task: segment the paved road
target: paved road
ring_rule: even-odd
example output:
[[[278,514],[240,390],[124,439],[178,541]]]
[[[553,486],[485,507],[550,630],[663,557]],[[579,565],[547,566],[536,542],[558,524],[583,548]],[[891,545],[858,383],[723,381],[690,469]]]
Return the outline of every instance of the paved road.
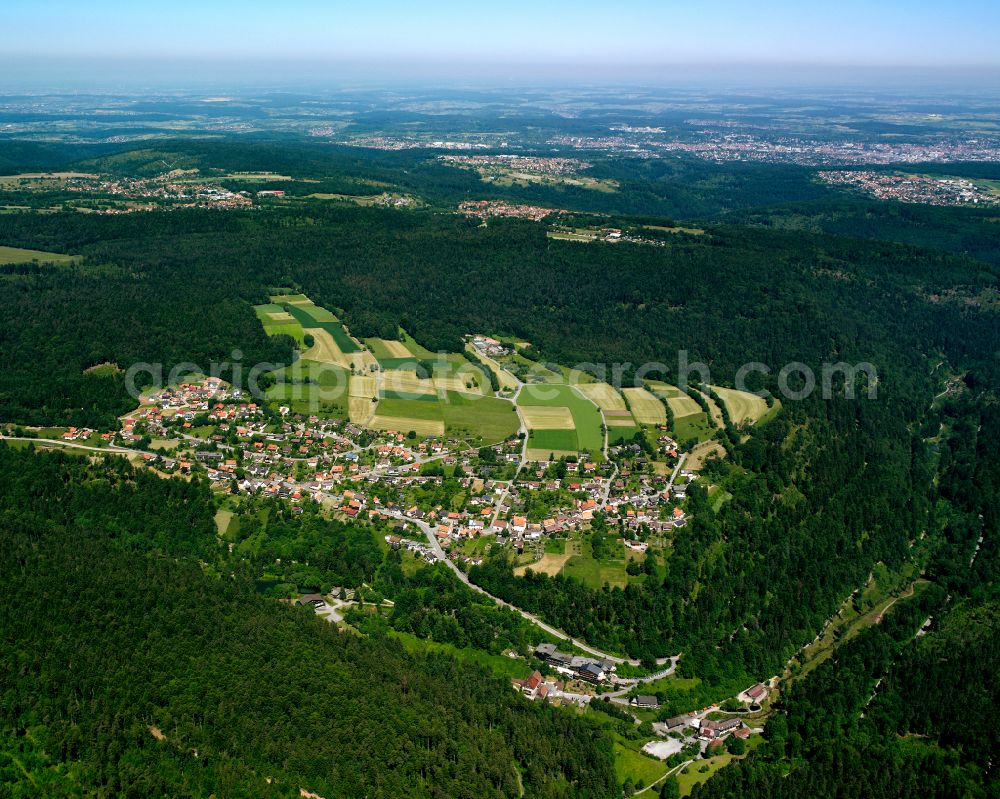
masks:
[[[70,448],[96,452],[107,454],[131,454],[144,455],[148,453],[139,450],[121,447],[114,445],[109,445],[105,447],[101,447],[79,444],[74,442],[64,441],[57,439],[35,438],[8,436],[0,435],[0,440],[28,442],[40,446],[50,446]]]
[[[467,575],[454,562],[449,559],[438,541],[431,526],[420,520],[411,519],[397,512],[387,512],[386,515],[415,524],[424,534],[437,557],[445,562],[461,581],[474,591],[489,597],[499,606],[509,608],[548,633],[561,640],[568,641],[581,650],[596,657],[609,660],[617,664],[628,663],[632,665],[640,665],[638,660],[621,658],[602,651],[572,637],[566,633],[546,623],[533,614],[519,608],[492,594],[470,581]]]

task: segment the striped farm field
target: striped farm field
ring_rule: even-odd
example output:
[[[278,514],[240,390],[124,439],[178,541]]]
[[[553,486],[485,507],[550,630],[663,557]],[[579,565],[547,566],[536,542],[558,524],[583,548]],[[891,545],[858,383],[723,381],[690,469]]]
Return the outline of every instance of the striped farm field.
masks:
[[[422,419],[411,417],[393,417],[380,414],[375,414],[366,425],[373,429],[391,431],[399,433],[407,433],[411,431],[420,436],[444,436],[444,420]]]
[[[751,393],[728,388],[713,386],[714,391],[720,396],[734,425],[739,425],[745,422],[755,424],[767,413],[769,409],[765,400]]]
[[[325,363],[332,363],[348,369],[351,367],[351,361],[339,347],[328,331],[322,328],[303,328],[303,332],[312,336],[314,343],[303,355],[304,359]]]
[[[363,341],[370,349],[375,358],[380,361],[386,359],[409,358],[412,354],[401,341],[390,340],[379,338],[368,338]]]
[[[521,406],[521,413],[527,427],[533,430],[575,430],[573,415],[569,408],[564,406]]]
[[[635,428],[635,422],[631,413],[627,410],[605,410],[604,415],[606,425],[610,428]]]
[[[364,425],[369,421],[377,406],[372,400],[376,395],[377,391],[376,378],[372,376],[361,376],[355,375],[350,377],[348,405],[349,417],[353,423]]]
[[[628,411],[622,396],[610,385],[602,382],[578,384],[574,387],[604,411]]]
[[[603,420],[600,412],[590,400],[567,384],[531,384],[524,386],[518,398],[518,406],[523,414],[531,415],[536,407],[565,408],[571,413],[576,435],[575,447],[567,431],[550,425],[532,427],[529,422],[529,450],[544,451],[547,447],[550,452],[563,454],[576,451],[588,451],[594,456],[602,451],[604,443]]]
[[[385,370],[381,375],[381,391],[408,394],[435,394],[436,390],[434,381],[429,378],[420,378],[414,371],[398,369]]]
[[[668,384],[652,380],[647,382],[649,389],[656,395],[666,400],[675,418],[699,414],[703,412],[697,402],[678,388]]]
[[[319,328],[326,330],[334,340],[341,351],[347,354],[357,352],[361,350],[360,346],[350,337],[344,328],[331,312],[312,303],[290,302],[286,300],[282,303],[282,307],[300,323],[304,329]]]
[[[666,412],[662,401],[645,388],[641,387],[622,388],[636,422],[653,425],[666,423]]]

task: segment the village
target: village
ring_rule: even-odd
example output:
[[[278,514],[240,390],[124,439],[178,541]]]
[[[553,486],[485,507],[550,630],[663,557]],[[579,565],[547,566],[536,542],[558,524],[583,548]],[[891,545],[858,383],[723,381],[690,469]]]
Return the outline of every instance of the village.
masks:
[[[636,444],[610,447],[611,462],[583,461],[561,465],[523,463],[521,441],[513,439],[475,450],[456,450],[461,442],[438,437],[412,438],[398,432],[375,432],[345,421],[300,416],[281,406],[273,416],[266,407],[214,377],[160,390],[145,397],[137,410],[123,417],[121,431],[103,437],[119,447],[147,449],[141,457],[149,466],[169,474],[203,474],[218,491],[271,497],[298,505],[309,500],[351,518],[389,517],[429,526],[435,541],[450,559],[474,566],[480,558],[468,556],[464,550],[489,551],[486,547],[465,545],[487,537],[493,545],[510,546],[519,556],[543,549],[543,540],[571,535],[588,527],[598,512],[621,530],[624,547],[636,553],[646,552],[649,537],[666,535],[689,522],[682,505],[696,473],[680,469],[676,479],[643,471],[648,464]],[[453,482],[467,499],[457,511],[426,500],[445,481]],[[432,562],[440,557],[420,534],[391,541]],[[678,458],[677,445],[665,434],[659,439],[665,457]],[[94,432],[73,430],[62,437],[74,441]],[[535,502],[533,494],[544,494],[546,502]],[[487,349],[501,346],[481,341]]]

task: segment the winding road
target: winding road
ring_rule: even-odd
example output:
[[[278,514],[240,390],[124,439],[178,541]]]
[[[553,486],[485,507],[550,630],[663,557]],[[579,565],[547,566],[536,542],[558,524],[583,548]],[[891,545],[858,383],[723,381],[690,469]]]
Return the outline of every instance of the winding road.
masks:
[[[515,606],[496,596],[470,581],[467,575],[454,562],[449,559],[435,536],[432,527],[425,522],[407,517],[397,512],[386,512],[385,515],[414,524],[423,532],[436,556],[441,560],[455,573],[459,580],[473,590],[492,599],[498,606],[509,608],[554,637],[570,643],[581,650],[601,659],[606,659],[617,664],[641,665],[638,660],[618,657],[600,650],[574,638],[568,634],[548,624],[533,614]]]

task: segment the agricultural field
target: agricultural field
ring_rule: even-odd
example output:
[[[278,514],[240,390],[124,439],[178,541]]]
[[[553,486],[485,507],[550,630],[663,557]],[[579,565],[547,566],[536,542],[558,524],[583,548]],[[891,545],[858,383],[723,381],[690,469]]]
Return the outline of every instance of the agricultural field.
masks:
[[[715,428],[708,416],[701,408],[696,401],[676,387],[659,381],[647,381],[647,387],[656,396],[664,400],[670,408],[674,422],[672,432],[675,438],[680,442],[695,440],[702,442],[712,439],[715,433]]]
[[[380,362],[389,359],[409,358],[412,354],[401,341],[391,340],[379,338],[367,338],[362,341],[370,350],[375,358]]]
[[[709,408],[711,415],[711,417],[716,427],[724,427],[724,420],[722,410],[712,397],[703,392],[699,392]]]
[[[350,380],[348,401],[349,417],[350,421],[363,426],[368,423],[376,409],[376,402],[372,401],[377,397],[377,384],[375,375],[353,375]]]
[[[622,389],[636,421],[642,424],[654,425],[666,423],[666,412],[662,401],[644,387],[632,387]]]
[[[349,414],[349,385],[351,378],[349,372],[342,367],[331,363],[308,360],[303,358],[282,370],[272,373],[279,382],[267,389],[267,398],[289,406],[296,413],[321,415],[328,418],[347,418]]]
[[[291,295],[283,296],[279,295],[270,299],[280,305],[308,331],[314,329],[321,329],[326,331],[334,341],[339,349],[346,354],[360,352],[362,348],[347,332],[337,318],[328,310],[316,305],[304,295]]]
[[[678,388],[662,382],[649,380],[646,384],[653,394],[665,400],[669,406],[675,418],[703,413],[697,402]]]
[[[765,400],[751,393],[717,386],[712,386],[714,390],[722,400],[734,425],[738,426],[746,422],[753,424],[758,423],[770,410]]]
[[[528,457],[537,460],[547,460],[550,455],[556,457],[585,450],[596,456],[603,451],[604,440],[602,417],[596,406],[573,387],[565,384],[525,385],[518,399],[518,405],[526,419],[526,425],[529,430]],[[567,427],[566,409],[572,417],[572,427]],[[536,410],[540,408],[552,409],[561,407],[565,410]]]
[[[518,431],[519,421],[512,404],[505,400],[488,397],[479,397],[457,392],[445,392],[440,396],[430,395],[416,399],[389,396],[380,399],[375,417],[367,425],[376,429],[388,429],[405,433],[411,430],[420,435],[445,435],[466,440],[475,445],[495,443],[504,440]]]
[[[635,422],[622,396],[609,384],[601,382],[575,384],[576,389],[589,399],[603,411],[607,426],[611,428],[621,427],[634,429]]]
[[[420,378],[414,371],[399,369],[391,369],[383,372],[379,375],[380,387],[380,396],[396,396],[400,398],[418,398],[425,396],[433,398],[436,393],[436,386],[433,378]]]
[[[58,253],[41,251],[4,246],[0,246],[0,265],[12,264],[43,263],[67,264],[80,260],[80,256],[75,256]]]
[[[444,361],[435,367],[432,377],[419,377],[417,370],[401,369],[387,369],[381,375],[381,384],[383,392],[401,395],[417,395],[434,394],[443,395],[449,391],[481,396],[489,392],[485,377],[480,370],[467,362],[459,363]]]
[[[362,372],[375,368],[375,357],[362,347],[350,336],[334,314],[327,309],[316,305],[304,294],[278,294],[271,297],[272,303],[255,307],[255,312],[269,335],[287,334],[295,338],[301,348],[306,348],[305,335],[311,336],[313,343],[303,354],[303,359],[320,363],[334,364],[343,368]]]
[[[532,430],[540,429],[553,430],[575,430],[575,425],[573,415],[570,409],[564,406],[522,406],[521,413],[527,427]]]

